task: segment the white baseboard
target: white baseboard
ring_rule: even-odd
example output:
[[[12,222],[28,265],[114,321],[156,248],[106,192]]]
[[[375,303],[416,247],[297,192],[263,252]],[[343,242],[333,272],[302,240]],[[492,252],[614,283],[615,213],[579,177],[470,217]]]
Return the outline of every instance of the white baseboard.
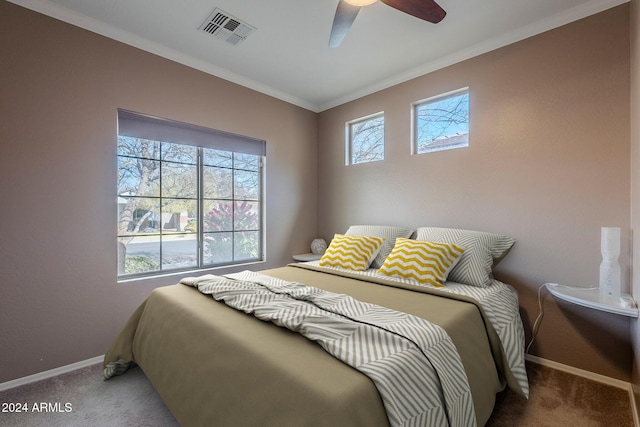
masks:
[[[640,427],[640,419],[637,408],[635,400],[635,395],[633,389],[633,387],[631,387],[629,392],[630,394],[631,405],[634,421],[634,426],[636,427]]]
[[[555,369],[588,379],[626,390],[628,391],[629,395],[631,408],[635,427],[640,427],[640,418],[638,414],[632,387],[631,383],[591,372],[535,356],[531,355],[525,355],[525,359],[531,362]]]
[[[531,362],[572,374],[578,376],[626,390],[630,388],[631,383],[595,373],[559,363],[532,355],[525,355],[525,359]]]
[[[30,383],[53,377],[102,362],[104,359],[104,354],[93,358],[81,361],[60,367],[28,376],[2,383],[0,383],[0,391],[3,391]]]

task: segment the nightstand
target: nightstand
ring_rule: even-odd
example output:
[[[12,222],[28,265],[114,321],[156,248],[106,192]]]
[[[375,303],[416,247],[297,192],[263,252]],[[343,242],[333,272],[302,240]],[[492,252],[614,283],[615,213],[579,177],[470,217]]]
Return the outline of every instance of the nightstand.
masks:
[[[629,294],[623,294],[619,297],[614,297],[606,295],[601,295],[599,288],[591,289],[582,289],[578,287],[573,287],[560,285],[553,283],[545,283],[546,286],[550,293],[556,297],[569,302],[594,309],[626,316],[638,318],[639,311],[635,301]]]
[[[320,259],[322,255],[319,255],[311,253],[305,253],[307,254],[303,254],[293,255],[293,259],[296,261],[300,262],[304,262],[315,261]]]

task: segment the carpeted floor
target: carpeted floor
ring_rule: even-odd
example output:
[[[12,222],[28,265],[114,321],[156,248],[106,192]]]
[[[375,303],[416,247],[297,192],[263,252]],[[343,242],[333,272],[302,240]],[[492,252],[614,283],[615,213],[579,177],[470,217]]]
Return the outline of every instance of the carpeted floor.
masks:
[[[12,413],[0,412],[0,426],[13,427],[141,427],[172,427],[178,424],[140,368],[134,368],[125,374],[106,381],[102,381],[102,364],[98,364],[45,380],[0,392],[0,403],[26,403],[28,412]],[[33,410],[33,404],[39,408],[41,403],[52,404],[54,412],[40,412]],[[71,411],[64,412],[68,402],[71,406]]]
[[[49,379],[0,392],[0,426],[15,427],[103,427],[172,427],[178,425],[142,371],[136,368],[121,376],[105,381],[101,379],[101,364],[95,365]],[[508,391],[500,393],[493,416],[486,427],[543,427],[570,426],[583,427],[600,426],[633,427],[633,420],[628,392],[623,390],[535,364],[527,364],[531,386],[530,400],[525,400]],[[3,412],[10,409],[9,404],[18,404],[22,410],[26,404],[27,412]]]
[[[614,426],[621,427],[634,426],[629,392],[628,391],[532,363],[526,363],[530,384],[530,398],[526,400],[507,390],[499,394],[496,406],[487,427],[553,427],[560,426],[593,427],[600,426],[605,427]]]

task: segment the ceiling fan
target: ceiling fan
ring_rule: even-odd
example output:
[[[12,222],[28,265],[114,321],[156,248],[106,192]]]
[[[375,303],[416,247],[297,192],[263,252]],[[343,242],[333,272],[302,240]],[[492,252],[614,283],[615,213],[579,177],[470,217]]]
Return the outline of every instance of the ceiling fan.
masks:
[[[329,47],[333,48],[338,47],[346,36],[361,7],[375,3],[378,0],[340,0],[337,7],[330,36]],[[446,13],[434,0],[379,0],[384,4],[423,20],[434,23],[438,23],[445,17]]]

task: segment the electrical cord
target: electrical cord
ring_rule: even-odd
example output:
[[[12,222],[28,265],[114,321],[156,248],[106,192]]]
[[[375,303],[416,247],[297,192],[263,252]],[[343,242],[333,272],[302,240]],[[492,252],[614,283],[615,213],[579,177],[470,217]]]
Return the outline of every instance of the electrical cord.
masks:
[[[530,348],[534,341],[538,331],[541,322],[544,316],[544,312],[542,303],[542,299],[541,295],[542,289],[546,287],[546,283],[540,286],[538,290],[538,301],[539,313],[534,323],[532,330],[532,337],[530,341],[525,350],[525,354],[529,354]]]
[[[534,323],[532,330],[532,337],[530,341],[526,347],[525,354],[529,354],[529,350],[533,343],[540,327],[540,325],[544,316],[544,312],[542,302],[542,289],[549,287],[547,286],[562,287],[577,290],[594,290],[599,288],[597,287],[593,287],[587,288],[581,287],[577,287],[565,285],[561,285],[556,283],[544,283],[539,287],[538,292],[538,301],[539,313]]]

